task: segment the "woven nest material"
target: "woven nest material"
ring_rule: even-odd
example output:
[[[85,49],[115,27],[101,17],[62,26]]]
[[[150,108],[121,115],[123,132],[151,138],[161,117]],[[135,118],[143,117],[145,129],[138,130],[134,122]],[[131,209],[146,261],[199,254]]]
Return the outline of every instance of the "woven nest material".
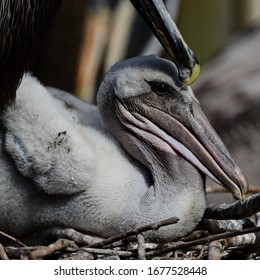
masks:
[[[117,260],[133,260],[137,259],[142,260],[148,259],[179,260],[200,260],[211,259],[215,260],[244,259],[260,259],[260,216],[258,212],[260,211],[260,193],[248,197],[245,201],[221,206],[215,208],[207,208],[203,219],[198,227],[188,236],[174,242],[166,243],[154,243],[146,242],[143,233],[148,230],[156,230],[161,227],[170,224],[178,222],[178,219],[174,217],[157,223],[142,226],[121,234],[87,245],[83,245],[67,239],[60,239],[46,246],[37,246],[29,247],[22,243],[18,240],[0,231],[0,235],[12,240],[15,245],[11,246],[2,246],[0,243],[0,259],[44,259],[67,260],[71,259],[78,260],[112,259]]]

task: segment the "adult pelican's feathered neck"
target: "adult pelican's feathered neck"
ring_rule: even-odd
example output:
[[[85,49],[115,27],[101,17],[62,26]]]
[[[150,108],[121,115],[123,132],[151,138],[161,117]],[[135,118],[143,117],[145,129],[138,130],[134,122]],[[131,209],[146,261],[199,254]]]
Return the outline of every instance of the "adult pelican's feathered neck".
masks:
[[[13,102],[14,100],[17,88],[25,71],[29,68],[42,43],[52,20],[54,18],[62,0],[43,0],[39,1],[31,0],[3,0],[0,4],[0,70],[0,93],[1,97],[0,108],[0,112]]]
[[[54,17],[60,5],[62,0],[43,0],[39,1],[33,0],[2,0],[0,3],[0,41],[2,45],[0,47],[0,57],[1,61],[0,68],[0,75],[1,79],[0,86],[0,112],[14,101],[16,90],[23,75],[29,68],[42,43],[51,21]],[[196,80],[199,74],[199,62],[196,56],[187,45],[184,41],[178,29],[166,9],[162,0],[131,0],[131,2],[148,24],[177,66],[179,79],[186,85],[191,83]]]

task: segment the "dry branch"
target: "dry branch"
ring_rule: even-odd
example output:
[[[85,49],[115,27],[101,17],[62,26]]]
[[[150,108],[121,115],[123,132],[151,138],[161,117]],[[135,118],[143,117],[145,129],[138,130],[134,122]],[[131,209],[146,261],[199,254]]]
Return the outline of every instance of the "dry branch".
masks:
[[[214,185],[215,184],[211,185],[208,185],[206,190],[208,194],[209,193],[228,193],[230,192],[226,189],[218,185]],[[248,193],[260,193],[260,186],[258,185],[250,185],[249,188]]]
[[[255,227],[251,228],[243,229],[242,230],[234,232],[227,232],[218,234],[214,234],[206,237],[186,242],[177,242],[165,248],[160,249],[151,251],[146,253],[146,257],[150,257],[158,255],[172,251],[179,249],[186,249],[190,247],[195,245],[204,244],[208,243],[212,241],[226,238],[253,232],[258,232],[260,231],[260,227]]]
[[[92,254],[99,255],[120,256],[119,257],[127,258],[134,257],[136,255],[135,252],[116,250],[106,249],[92,248],[83,247],[78,249]]]
[[[32,259],[30,260],[40,259],[49,255],[50,255],[56,251],[69,247],[72,248],[77,248],[77,246],[74,241],[63,239],[58,239],[57,241],[47,246],[40,246],[34,250],[29,252],[28,251],[28,256],[23,258],[24,259]]]
[[[137,235],[138,247],[138,259],[141,260],[146,260],[145,253],[145,240],[143,234],[139,234]]]
[[[104,239],[99,237],[87,235],[77,231],[71,228],[58,228],[53,230],[52,229],[51,235],[57,238],[59,238],[72,240],[75,242],[82,244],[87,244],[99,242]]]
[[[5,232],[0,231],[0,235],[1,235],[18,244],[23,247],[26,247],[26,245],[17,239],[8,234],[4,233]]]
[[[241,230],[241,229],[253,227],[256,225],[248,219],[238,220],[217,220],[209,219],[205,219],[200,223],[200,227],[201,227],[209,232],[214,234],[218,233],[229,232],[233,232]]]
[[[9,260],[9,259],[6,253],[4,248],[0,242],[0,260]]]
[[[223,245],[222,245],[220,240],[215,240],[211,242],[210,242],[208,246],[208,260],[220,260],[221,258],[221,254],[223,250]]]
[[[111,244],[122,239],[124,239],[131,236],[136,235],[143,232],[150,230],[157,230],[161,227],[172,224],[177,223],[179,219],[175,217],[174,217],[158,222],[147,225],[141,226],[114,236],[110,237],[99,242],[87,245],[85,248],[91,248],[102,247],[106,245]]]

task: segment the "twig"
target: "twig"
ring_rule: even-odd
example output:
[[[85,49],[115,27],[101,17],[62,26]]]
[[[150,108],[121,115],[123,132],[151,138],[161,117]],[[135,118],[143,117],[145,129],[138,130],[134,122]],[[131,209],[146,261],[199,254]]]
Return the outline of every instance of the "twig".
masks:
[[[138,259],[141,260],[146,260],[145,253],[145,240],[143,234],[139,234],[137,235],[138,247]]]
[[[221,253],[223,250],[223,245],[222,245],[220,240],[215,240],[211,242],[210,242],[208,246],[208,260],[220,260],[221,258]]]
[[[230,237],[225,240],[225,248],[239,246],[239,247],[248,245],[252,245],[258,242],[259,241],[256,234],[254,233],[250,233],[241,235],[238,236]]]
[[[239,248],[244,247],[244,248],[249,245],[253,245],[259,242],[259,235],[251,232],[251,233],[244,234],[226,238],[226,239],[212,241],[208,246],[208,259],[211,260],[217,260],[221,259],[221,253],[225,250],[231,247],[237,247],[235,248],[241,247]]]
[[[242,219],[253,215],[260,211],[260,193],[259,193],[249,197],[242,202],[238,201],[232,204],[226,205],[224,206],[226,207],[219,207],[215,209],[209,208],[207,208],[204,214],[204,219],[216,219],[220,220],[233,219]]]
[[[226,189],[218,185],[209,185],[211,186],[207,186],[207,193],[228,193],[230,192]],[[249,191],[247,192],[252,193],[259,193],[260,191],[260,186],[256,185],[250,185],[249,187]]]
[[[9,259],[4,249],[4,248],[0,242],[0,260],[9,260]]]
[[[42,258],[47,256],[58,250],[60,250],[68,247],[73,248],[78,248],[74,241],[63,239],[58,239],[57,241],[47,246],[41,246],[37,248],[37,249],[33,251],[28,253],[28,257],[23,258],[26,259],[28,259],[26,258],[33,260]]]
[[[1,235],[13,241],[23,247],[26,247],[26,245],[14,237],[10,236],[10,235],[5,233],[1,231],[0,230],[0,235]]]
[[[258,185],[250,185],[249,188],[248,192],[251,193],[259,193],[260,191],[260,186]]]
[[[102,255],[119,255],[117,256],[127,258],[131,257],[134,257],[136,255],[135,252],[114,250],[109,249],[105,249],[93,248],[82,247],[82,248],[77,249],[80,250],[93,254]]]
[[[204,254],[207,249],[207,246],[206,245],[202,245],[200,249],[200,251],[197,257],[196,256],[196,260],[202,260],[204,258]]]
[[[208,235],[207,227],[205,230],[204,227],[202,231],[202,229],[196,230],[195,230],[187,236],[182,238],[181,237],[181,241],[187,242],[188,241],[204,237],[207,235]]]
[[[25,247],[19,247],[7,246],[9,247],[5,247],[5,250],[9,258],[14,259],[20,259],[25,255],[26,255],[28,251],[27,246],[25,250]]]
[[[157,230],[161,227],[176,223],[177,223],[179,219],[175,217],[174,217],[158,222],[147,225],[141,226],[114,236],[110,237],[99,242],[93,243],[86,246],[84,247],[87,248],[91,248],[102,247],[106,245],[110,244],[125,238],[150,230]]]
[[[84,251],[76,251],[78,252],[73,251],[65,254],[61,254],[63,255],[60,257],[59,256],[59,261],[60,259],[63,260],[93,260],[94,258],[92,254]]]
[[[154,250],[156,249],[163,248],[166,246],[164,245],[169,243],[157,243],[145,242],[144,245],[145,250]],[[132,241],[128,243],[127,248],[128,251],[133,251],[138,250],[139,243],[135,242]],[[114,242],[113,244],[115,244]],[[104,248],[106,248],[105,246]]]
[[[87,244],[99,242],[105,239],[101,238],[84,234],[75,230],[76,229],[68,228],[57,228],[53,230],[51,232],[53,236],[59,238],[72,240],[75,242],[82,244]]]
[[[200,227],[213,234],[227,232],[233,232],[238,231],[245,228],[251,228],[257,225],[255,225],[255,224],[248,219],[236,220],[217,220],[209,219],[205,219],[201,221],[200,226]]]
[[[181,243],[177,242],[171,245],[166,248],[159,249],[157,250],[153,250],[149,252],[146,252],[146,257],[156,256],[157,255],[175,250],[180,249],[188,248],[195,245],[208,243],[212,241],[226,238],[244,234],[254,232],[258,232],[260,231],[260,227],[254,227],[252,228],[242,229],[242,230],[234,232],[228,232],[217,234],[212,235],[202,238],[197,239],[192,241],[184,242]]]

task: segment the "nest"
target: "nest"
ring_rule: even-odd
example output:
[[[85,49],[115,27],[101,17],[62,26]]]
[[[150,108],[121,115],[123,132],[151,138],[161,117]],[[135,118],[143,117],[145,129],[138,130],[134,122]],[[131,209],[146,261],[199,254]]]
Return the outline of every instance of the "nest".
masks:
[[[143,260],[147,259],[176,260],[200,260],[211,259],[215,260],[244,259],[260,259],[260,216],[258,212],[260,211],[260,193],[248,197],[245,201],[226,205],[222,205],[216,208],[207,208],[204,216],[199,226],[188,236],[174,242],[166,243],[154,243],[146,242],[143,233],[149,230],[156,230],[161,227],[178,222],[178,218],[174,217],[160,222],[142,226],[112,237],[102,240],[93,241],[91,244],[83,245],[68,239],[60,239],[46,246],[35,246],[29,247],[18,240],[2,232],[0,234],[13,241],[16,246],[2,246],[0,243],[0,259],[32,259],[79,260],[111,259],[118,260]]]

